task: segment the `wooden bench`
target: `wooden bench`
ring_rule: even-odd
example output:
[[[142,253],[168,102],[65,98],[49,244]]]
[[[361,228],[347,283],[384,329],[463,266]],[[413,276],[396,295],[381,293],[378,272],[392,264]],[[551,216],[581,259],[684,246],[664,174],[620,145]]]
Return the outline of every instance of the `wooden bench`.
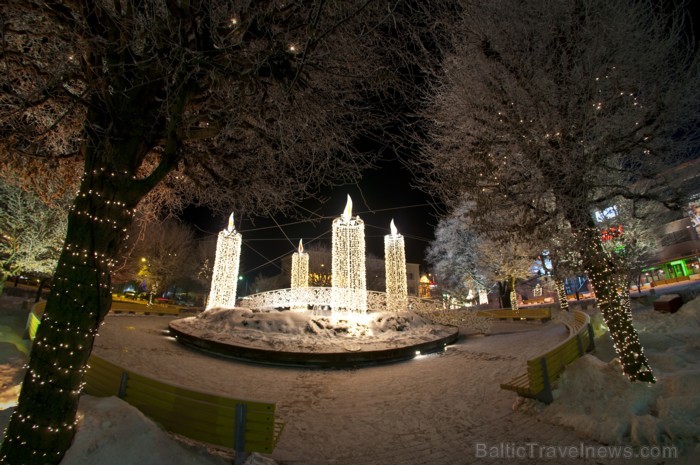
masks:
[[[681,277],[677,277],[661,280],[653,281],[649,284],[652,288],[657,286],[662,285],[672,284],[680,282],[689,281],[691,277],[687,276],[679,276]]]
[[[551,309],[547,307],[542,308],[524,309],[520,309],[516,312],[510,309],[481,310],[477,312],[477,316],[485,317],[493,319],[511,319],[515,321],[520,320],[538,320],[544,323],[545,322],[551,319]]]
[[[272,453],[285,424],[275,420],[275,404],[236,399],[214,395],[168,384],[122,368],[93,354],[90,358],[85,376],[84,392],[90,395],[101,397],[116,395],[135,407],[169,431],[196,440],[236,450],[236,464],[251,452]]]
[[[541,304],[545,303],[545,297],[534,297],[536,298],[522,300],[522,304],[525,305],[532,305]]]
[[[503,389],[511,390],[524,397],[534,398],[548,404],[553,401],[552,392],[552,384],[560,375],[568,364],[594,349],[594,336],[589,316],[585,313],[578,311],[574,311],[571,320],[565,323],[569,330],[569,338],[549,351],[527,360],[526,365],[526,372],[517,376],[510,381],[499,386]]]
[[[114,314],[122,314],[157,315],[163,316],[168,315],[173,315],[177,316],[183,313],[192,313],[198,311],[191,307],[184,307],[172,305],[154,303],[150,305],[144,302],[141,302],[126,300],[119,298],[113,298],[112,303],[109,311]]]
[[[89,359],[84,381],[83,392],[97,397],[118,396],[170,431],[192,439],[236,450],[236,464],[242,463],[249,452],[271,453],[276,445],[285,424],[275,419],[275,404],[236,399],[205,393],[168,384],[125,369],[92,354]],[[27,330],[30,340],[34,339],[46,303],[42,302],[32,309],[29,316]]]

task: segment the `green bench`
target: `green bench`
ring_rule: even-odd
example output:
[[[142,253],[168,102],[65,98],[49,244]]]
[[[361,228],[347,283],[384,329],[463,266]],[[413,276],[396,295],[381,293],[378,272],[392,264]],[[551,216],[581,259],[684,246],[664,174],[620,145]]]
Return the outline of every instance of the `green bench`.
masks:
[[[538,320],[544,323],[545,322],[551,320],[551,309],[547,307],[541,308],[528,308],[519,309],[517,312],[510,309],[481,310],[477,312],[477,316],[479,316],[494,319],[508,319],[516,321],[519,320]]]
[[[170,431],[192,439],[236,450],[236,464],[242,464],[246,456],[252,452],[272,453],[285,425],[275,418],[275,404],[243,400],[214,395],[171,385],[130,371],[92,354],[88,362],[88,369],[85,374],[83,392],[97,397],[118,396]],[[33,342],[46,302],[36,304],[29,315],[27,326],[28,336]]]
[[[110,312],[114,314],[128,314],[151,315],[157,315],[161,316],[170,315],[178,316],[183,313],[194,313],[198,312],[197,308],[155,303],[149,305],[145,302],[141,302],[123,299],[118,297],[113,297]]]
[[[508,382],[500,385],[502,389],[511,390],[524,397],[534,398],[548,404],[553,401],[552,392],[552,386],[568,364],[594,349],[594,336],[589,316],[585,313],[578,311],[574,311],[571,320],[566,323],[570,335],[566,340],[549,351],[527,360],[525,373],[520,374]]]
[[[86,374],[84,392],[97,397],[118,396],[170,431],[192,439],[236,450],[236,463],[240,463],[247,454],[252,452],[271,453],[276,445],[285,424],[275,420],[275,404],[243,400],[214,395],[171,385],[124,369],[93,354],[89,360]]]
[[[649,284],[652,288],[660,285],[663,285],[672,284],[691,280],[689,276],[679,276],[681,277],[677,277],[661,280],[653,281]]]

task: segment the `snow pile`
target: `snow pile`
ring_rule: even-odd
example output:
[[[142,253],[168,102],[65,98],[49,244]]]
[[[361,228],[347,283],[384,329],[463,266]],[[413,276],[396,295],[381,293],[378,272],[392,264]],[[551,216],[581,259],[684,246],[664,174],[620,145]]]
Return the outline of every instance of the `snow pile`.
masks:
[[[237,308],[233,309],[210,310],[199,315],[170,322],[173,328],[198,338],[233,344],[277,350],[312,352],[326,352],[340,350],[372,350],[405,346],[431,340],[450,334],[452,330],[441,325],[432,325],[415,313],[376,312],[359,315],[350,315],[322,313],[282,311],[259,311]]]
[[[597,339],[596,357],[588,354],[568,366],[555,386],[553,403],[540,411],[540,418],[572,428],[596,440],[609,444],[630,443],[636,445],[673,445],[700,453],[700,297],[685,305],[674,315],[646,309],[634,313],[634,323],[639,332],[641,341],[657,379],[654,385],[627,382],[617,358],[607,363],[600,360],[615,354],[608,334]]]
[[[80,399],[79,424],[73,444],[62,460],[61,465],[85,465],[89,464],[112,465],[132,464],[147,465],[222,465],[231,463],[231,457],[224,454],[215,455],[212,450],[200,445],[186,445],[175,440],[135,408],[115,397],[103,398],[84,396]],[[272,460],[255,454],[246,460],[246,465],[271,465],[276,463]]]
[[[23,298],[3,296],[0,302],[0,411],[16,405],[20,387],[20,383],[24,373],[23,367],[26,362],[29,351],[29,342],[22,338],[23,327],[27,311],[22,309]],[[1,421],[4,415],[0,414],[0,431],[2,425]]]
[[[14,345],[6,343],[2,340],[2,327],[0,327],[0,410],[16,405],[20,387],[21,379],[24,373],[23,367],[26,361],[26,355],[16,349]]]

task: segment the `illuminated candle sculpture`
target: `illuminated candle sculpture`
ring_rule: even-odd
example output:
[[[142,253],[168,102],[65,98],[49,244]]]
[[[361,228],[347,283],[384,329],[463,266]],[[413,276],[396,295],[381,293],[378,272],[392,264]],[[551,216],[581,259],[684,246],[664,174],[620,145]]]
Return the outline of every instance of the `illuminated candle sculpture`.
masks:
[[[483,305],[488,304],[488,293],[486,289],[482,288],[480,288],[478,293],[479,297],[478,301],[480,305]]]
[[[392,218],[390,226],[391,234],[384,236],[385,252],[386,303],[387,305],[387,310],[396,312],[405,311],[407,307],[407,285],[404,237],[399,234]]]
[[[364,222],[358,217],[352,218],[352,201],[348,194],[346,207],[342,215],[334,220],[332,226],[332,281],[331,302],[333,311],[358,312],[365,313],[367,308],[365,253]]]
[[[291,288],[294,289],[307,288],[309,279],[309,255],[303,252],[303,247],[302,240],[300,240],[298,250],[298,252],[293,253],[292,257],[291,274]],[[294,311],[302,311],[307,310],[307,305],[292,305],[291,309]],[[305,295],[301,292],[297,291],[292,293],[295,297],[295,300],[304,301]]]
[[[218,236],[215,261],[213,271],[210,293],[207,305],[207,310],[213,308],[234,308],[236,303],[236,291],[238,280],[238,276],[242,236],[235,231],[234,222],[234,216],[232,212],[229,219],[228,227],[220,232]]]
[[[533,290],[533,296],[536,297],[541,297],[542,295],[542,288],[540,284],[538,283]]]

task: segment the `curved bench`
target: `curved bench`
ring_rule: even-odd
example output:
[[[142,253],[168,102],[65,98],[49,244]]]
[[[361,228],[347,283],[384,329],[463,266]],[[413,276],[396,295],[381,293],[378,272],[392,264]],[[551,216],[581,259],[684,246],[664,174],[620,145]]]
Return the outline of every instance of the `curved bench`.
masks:
[[[548,307],[541,307],[539,308],[521,308],[517,311],[510,309],[478,310],[477,316],[495,319],[529,320],[539,320],[543,323],[551,319],[551,309]]]
[[[594,349],[594,335],[589,316],[585,313],[577,310],[572,313],[571,318],[562,322],[569,328],[569,337],[564,341],[552,349],[528,360],[526,364],[526,372],[517,376],[510,381],[499,386],[503,389],[511,390],[524,397],[534,398],[548,404],[553,401],[552,390],[552,384],[560,375],[568,364]]]
[[[228,398],[171,385],[123,368],[92,353],[89,359],[84,381],[83,391],[87,394],[99,397],[118,396],[170,431],[200,441],[236,450],[236,464],[249,452],[271,453],[275,446],[284,427],[283,423],[275,419],[275,404]],[[27,330],[30,340],[34,340],[46,302],[42,301],[35,305],[29,315]]]
[[[169,315],[179,316],[184,313],[196,313],[202,311],[202,308],[187,307],[165,304],[154,303],[149,305],[145,302],[131,300],[113,296],[110,312],[116,314],[124,313],[131,314],[156,315],[162,316]]]

